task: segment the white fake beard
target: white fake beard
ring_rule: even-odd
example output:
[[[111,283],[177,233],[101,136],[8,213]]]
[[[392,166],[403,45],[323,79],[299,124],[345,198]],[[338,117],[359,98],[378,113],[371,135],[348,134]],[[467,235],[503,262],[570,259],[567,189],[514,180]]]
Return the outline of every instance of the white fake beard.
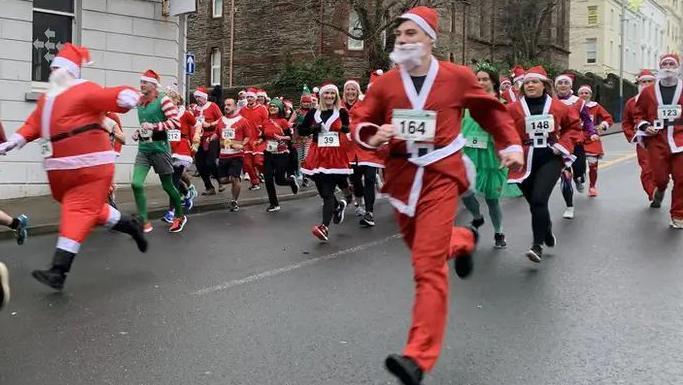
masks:
[[[65,68],[57,68],[50,73],[49,78],[49,85],[48,89],[46,93],[50,97],[58,95],[70,87],[73,82],[75,81],[75,77]]]
[[[406,70],[410,71],[420,65],[424,54],[425,46],[421,43],[409,43],[411,44],[396,45],[390,55],[390,59],[396,64],[403,66]]]
[[[680,69],[660,69],[657,73],[657,79],[666,86],[670,85],[674,85],[677,81],[680,75]]]

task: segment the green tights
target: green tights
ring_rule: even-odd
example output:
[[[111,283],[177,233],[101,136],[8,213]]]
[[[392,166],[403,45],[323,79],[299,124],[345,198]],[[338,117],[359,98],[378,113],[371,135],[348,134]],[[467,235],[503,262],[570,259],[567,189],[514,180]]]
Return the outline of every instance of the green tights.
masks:
[[[145,223],[148,221],[147,200],[144,190],[144,183],[151,166],[135,165],[133,175],[132,187],[139,215]],[[168,195],[172,204],[175,208],[175,217],[183,217],[183,207],[180,195],[173,183],[172,174],[168,174],[159,176],[164,190]]]

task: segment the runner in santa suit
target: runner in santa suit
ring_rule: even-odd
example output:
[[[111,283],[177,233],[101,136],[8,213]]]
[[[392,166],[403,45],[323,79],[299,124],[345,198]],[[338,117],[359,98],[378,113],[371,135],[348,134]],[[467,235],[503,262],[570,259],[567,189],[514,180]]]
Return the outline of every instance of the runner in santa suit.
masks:
[[[636,80],[639,92],[636,96],[629,99],[626,103],[624,109],[622,123],[622,130],[628,142],[633,143],[637,142],[636,137],[635,105],[642,90],[655,83],[655,76],[648,69],[643,69],[639,74]],[[649,156],[646,148],[640,144],[636,144],[636,152],[639,165],[641,170],[640,175],[641,182],[643,189],[646,193],[651,204],[656,204],[653,200],[654,196],[655,186],[653,171],[649,163]]]
[[[300,105],[290,118],[289,123],[294,128],[293,133],[293,145],[297,151],[297,176],[301,181],[302,187],[308,187],[309,180],[301,172],[301,167],[310,147],[312,138],[309,136],[302,136],[298,134],[298,129],[305,117],[312,108],[312,98],[310,94],[304,93],[300,99]]]
[[[248,174],[251,185],[248,190],[259,190],[261,181],[260,175],[263,169],[263,152],[265,148],[265,143],[263,139],[263,124],[268,118],[268,111],[266,106],[258,103],[256,97],[257,89],[249,88],[246,93],[247,99],[247,105],[239,111],[240,115],[251,123],[253,132],[249,134],[249,142],[245,145],[244,164],[244,171]]]
[[[504,96],[512,86],[512,82],[510,78],[508,76],[500,75],[499,78],[500,90],[499,88],[500,96],[500,97],[504,102],[506,104],[510,103],[506,97]]]
[[[604,155],[604,150],[598,133],[597,132],[590,137],[586,137],[583,143],[587,161],[589,168],[589,197],[597,197],[598,193],[596,186],[598,174],[598,162]],[[605,131],[614,124],[614,120],[606,109],[596,102],[591,100],[592,96],[592,88],[588,85],[582,85],[578,91],[579,97],[583,99],[596,131],[600,130]]]
[[[533,241],[532,246],[526,255],[533,262],[542,262],[543,243],[550,248],[556,246],[556,239],[553,233],[548,204],[549,199],[564,166],[569,167],[575,158],[572,154],[575,144],[583,141],[579,116],[576,109],[569,107],[551,96],[552,86],[543,67],[539,66],[529,69],[524,79],[523,95],[518,102],[512,104],[508,108],[515,121],[516,130],[524,140],[524,148],[526,156],[526,170],[510,170],[509,182],[518,183],[530,207],[532,221]]]
[[[263,124],[263,131],[266,144],[266,148],[264,152],[264,176],[266,188],[270,204],[266,211],[269,212],[276,212],[280,210],[279,202],[275,185],[284,186],[290,186],[293,194],[297,194],[299,190],[299,185],[295,175],[293,173],[288,175],[290,168],[290,161],[289,154],[292,135],[291,129],[289,123],[285,117],[284,105],[280,99],[274,98],[268,103],[269,117]]]
[[[510,104],[516,102],[519,98],[521,91],[520,91],[525,73],[524,68],[520,65],[515,65],[511,71],[514,83],[511,87],[508,87],[502,94],[503,99],[505,100],[506,104]]]
[[[268,96],[265,90],[262,89],[258,89],[256,93],[257,100],[258,104],[268,107],[267,106],[270,98]]]
[[[243,167],[244,153],[245,144],[249,142],[249,136],[253,131],[251,123],[245,118],[240,115],[240,110],[234,99],[229,98],[224,101],[224,111],[225,115],[222,119],[219,125],[219,135],[221,146],[220,150],[218,170],[221,184],[231,184],[231,189],[232,199],[230,203],[230,211],[235,212],[239,211],[239,206],[238,201],[241,190],[241,175]]]
[[[586,155],[583,142],[575,144],[573,155],[577,158],[571,167],[565,167],[561,175],[561,188],[566,207],[563,217],[566,219],[573,219],[575,215],[572,180],[573,179],[579,193],[583,193],[585,186],[586,162]],[[565,105],[572,107],[579,115],[585,138],[592,139],[599,139],[588,110],[585,101],[573,94],[572,88],[575,77],[573,73],[564,73],[555,78],[555,85],[557,93],[557,98],[562,101]]]
[[[654,176],[656,188],[653,201],[655,208],[660,206],[670,177],[673,183],[670,226],[675,229],[683,229],[683,118],[681,114],[681,105],[683,105],[683,82],[680,78],[680,57],[676,54],[667,54],[660,59],[657,80],[653,86],[645,88],[641,93],[636,103],[637,140],[646,146]]]
[[[473,176],[461,151],[466,141],[459,133],[464,108],[469,108],[474,118],[493,135],[503,166],[521,167],[523,163],[521,142],[513,126],[513,122],[502,103],[482,89],[469,68],[436,60],[432,55],[439,15],[435,9],[422,6],[412,9],[400,17],[395,33],[396,43],[390,58],[399,65],[377,79],[369,90],[362,104],[354,110],[352,116],[354,139],[368,149],[376,149],[386,154],[385,182],[383,190],[396,210],[401,233],[411,250],[416,292],[411,326],[407,345],[402,355],[390,355],[386,360],[387,369],[406,385],[421,384],[424,373],[432,370],[439,355],[445,331],[448,305],[448,259],[456,258],[456,272],[463,277],[469,275],[472,269],[472,256],[476,241],[476,229],[453,227],[459,196],[469,188]]]
[[[322,241],[327,241],[329,237],[329,226],[332,221],[336,224],[342,223],[344,219],[344,214],[347,204],[345,200],[337,200],[335,193],[337,186],[344,192],[348,187],[347,177],[352,174],[348,156],[348,147],[352,144],[346,134],[349,132],[349,116],[347,110],[342,107],[342,103],[338,88],[333,84],[325,84],[320,89],[321,98],[318,109],[312,110],[307,114],[298,129],[300,135],[305,136],[312,135],[312,143],[302,168],[302,173],[310,177],[315,183],[319,194],[323,201],[322,223],[312,227],[312,234]]]
[[[351,140],[351,145],[348,146],[348,155],[353,172],[350,178],[351,185],[348,190],[343,192],[346,198],[347,204],[354,203],[355,209],[356,216],[363,216],[362,206],[363,202],[363,175],[358,165],[357,146]],[[352,109],[359,105],[364,97],[358,79],[348,79],[344,85],[342,95],[342,102],[345,109],[350,113]],[[351,139],[350,133],[346,135]],[[371,185],[373,189],[375,187]],[[354,202],[354,197],[356,198]]]
[[[204,87],[199,87],[193,94],[200,109],[200,113],[197,119],[201,124],[201,137],[200,144],[195,159],[197,168],[205,186],[205,190],[201,195],[215,195],[216,191],[213,185],[211,178],[218,179],[217,166],[217,162],[219,151],[219,140],[216,132],[219,122],[223,116],[221,112],[221,108],[215,103],[208,100],[208,94]]]
[[[124,113],[136,106],[140,99],[138,92],[128,87],[104,88],[92,82],[80,79],[81,65],[89,61],[88,49],[66,43],[52,62],[49,87],[46,93],[40,97],[36,107],[24,124],[8,141],[0,145],[0,156],[13,149],[22,147],[28,142],[38,140],[44,157],[44,163],[53,197],[62,205],[61,214],[60,233],[51,267],[47,270],[35,270],[32,274],[35,279],[57,290],[61,290],[76,254],[94,226],[99,224],[132,236],[141,252],[145,252],[148,246],[143,233],[141,224],[137,219],[124,215],[106,203],[108,191],[113,179],[116,154],[112,149],[108,131],[102,125],[106,111]]]

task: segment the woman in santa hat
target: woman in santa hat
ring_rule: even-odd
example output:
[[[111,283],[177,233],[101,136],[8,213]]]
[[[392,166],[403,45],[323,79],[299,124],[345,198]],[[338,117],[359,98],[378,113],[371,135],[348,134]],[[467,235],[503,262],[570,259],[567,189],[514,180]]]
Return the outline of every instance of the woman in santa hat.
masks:
[[[570,166],[575,158],[572,154],[575,145],[583,139],[578,115],[559,100],[553,98],[552,85],[544,68],[539,65],[528,70],[523,80],[522,96],[518,102],[512,104],[509,108],[519,134],[523,140],[526,157],[526,168],[522,170],[510,170],[509,182],[518,183],[531,209],[533,240],[532,245],[526,255],[533,262],[541,262],[544,244],[549,247],[556,246],[556,239],[553,233],[548,204],[549,198],[559,178],[564,165]]]
[[[321,100],[318,108],[308,112],[298,130],[300,135],[305,136],[312,135],[312,141],[309,151],[302,167],[302,172],[313,180],[323,201],[322,223],[313,227],[312,232],[314,236],[322,241],[327,241],[329,236],[329,226],[332,221],[336,224],[343,222],[345,209],[347,205],[346,200],[337,200],[334,193],[337,185],[343,190],[348,187],[347,177],[353,173],[349,165],[348,148],[351,144],[347,136],[349,132],[349,116],[347,110],[342,107],[342,100],[336,85],[330,83],[323,85],[320,89]]]
[[[596,186],[598,174],[598,162],[604,155],[603,147],[598,132],[586,137],[583,143],[585,153],[589,168],[589,188],[588,197],[596,197],[598,194]],[[585,104],[591,119],[596,130],[600,130],[605,131],[614,124],[613,118],[605,108],[596,102],[591,100],[593,94],[592,89],[589,85],[582,85],[578,91],[578,96],[585,101]]]

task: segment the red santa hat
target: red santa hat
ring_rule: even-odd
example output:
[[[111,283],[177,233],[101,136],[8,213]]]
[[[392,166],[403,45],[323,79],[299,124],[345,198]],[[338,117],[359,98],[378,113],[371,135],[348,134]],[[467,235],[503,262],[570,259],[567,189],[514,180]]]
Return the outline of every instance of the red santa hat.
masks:
[[[587,91],[591,94],[593,93],[592,89],[590,85],[583,85],[579,87],[578,92],[579,93],[581,93],[583,91]]]
[[[193,95],[196,97],[200,97],[206,99],[208,99],[208,93],[205,87],[201,86],[194,91]]]
[[[368,88],[369,88],[371,84],[384,74],[384,72],[382,69],[379,69],[375,70],[370,73],[369,80]]]
[[[438,14],[435,9],[424,6],[419,6],[411,9],[398,18],[401,19],[410,20],[414,22],[433,40],[437,40],[438,24]]]
[[[548,80],[548,76],[546,70],[541,66],[535,66],[527,70],[525,75],[523,79],[526,81],[532,79],[538,79],[542,81],[546,81]]]
[[[651,71],[647,69],[642,69],[635,80],[638,82],[645,80],[650,80],[654,81],[656,78],[655,76]]]
[[[258,89],[256,93],[257,98],[258,97],[261,97],[268,98],[268,96],[265,90],[261,89]]]
[[[660,58],[659,64],[660,68],[664,62],[668,60],[670,61],[672,60],[678,65],[680,65],[680,56],[677,54],[673,53],[669,53],[664,55]]]
[[[81,46],[77,46],[67,42],[62,49],[58,53],[56,57],[52,61],[50,67],[53,68],[64,68],[72,75],[77,78],[80,78],[81,71],[81,67],[86,64],[91,64],[89,50],[86,48]]]
[[[140,79],[142,81],[143,81],[156,84],[158,87],[160,84],[160,76],[154,71],[150,69],[147,69],[142,75]]]
[[[512,83],[509,77],[502,75],[500,76],[499,77],[499,82],[501,86],[507,83],[509,85],[513,84]]]
[[[555,84],[562,80],[568,81],[572,86],[575,80],[575,74],[571,73],[564,73],[559,75],[555,78]]]
[[[255,98],[257,95],[257,89],[250,87],[251,88],[247,88],[245,94],[247,98],[251,97]]]
[[[525,69],[520,65],[515,65],[511,70],[512,78],[515,83],[523,80],[526,73]]]
[[[312,97],[309,93],[309,95],[302,95],[300,99],[300,103],[311,103],[312,101]]]
[[[327,91],[334,91],[338,96],[339,94],[339,90],[337,86],[334,83],[330,82],[326,82],[321,85],[319,92],[322,94]]]
[[[320,88],[318,87],[314,87],[313,90],[312,90],[314,94],[318,94],[320,92]]]
[[[350,79],[345,82],[344,87],[345,88],[349,85],[354,85],[359,91],[359,93],[361,89],[360,85],[360,81],[357,79]]]

